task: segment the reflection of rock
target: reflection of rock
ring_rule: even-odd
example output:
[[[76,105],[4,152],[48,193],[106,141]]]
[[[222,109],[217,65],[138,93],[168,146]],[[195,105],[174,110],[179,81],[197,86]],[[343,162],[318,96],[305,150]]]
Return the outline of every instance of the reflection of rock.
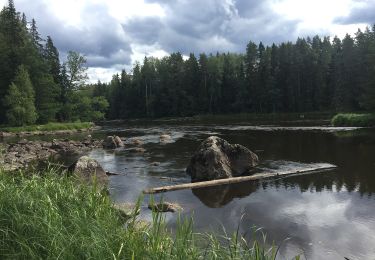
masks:
[[[215,136],[211,136],[204,141],[200,146],[197,151],[191,159],[186,171],[191,177],[192,181],[211,180],[239,176],[249,171],[250,169],[258,164],[258,156],[242,145],[236,144],[231,144],[226,141],[225,140]]]
[[[90,183],[94,181],[94,180],[99,182],[97,183],[104,183],[108,181],[108,177],[107,177],[106,173],[102,167],[96,160],[91,158],[87,156],[82,156],[72,165],[70,166],[68,170],[83,180],[88,182]]]
[[[123,147],[124,145],[124,144],[120,137],[116,136],[107,136],[103,143],[103,147],[109,149],[114,149],[119,147]]]
[[[218,208],[223,206],[229,203],[235,198],[240,198],[249,196],[253,192],[255,192],[257,188],[256,183],[252,182],[244,182],[235,184],[216,186],[211,187],[196,189],[192,189],[192,193],[201,200],[202,203],[211,208]]]
[[[148,208],[153,211],[158,212],[174,212],[182,210],[182,207],[176,203],[162,202],[164,203],[153,204],[149,204]]]

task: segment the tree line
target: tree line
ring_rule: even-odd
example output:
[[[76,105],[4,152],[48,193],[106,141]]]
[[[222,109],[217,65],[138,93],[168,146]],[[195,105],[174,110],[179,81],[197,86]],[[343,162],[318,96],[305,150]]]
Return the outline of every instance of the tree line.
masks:
[[[53,121],[74,121],[79,120],[86,121],[103,119],[106,110],[109,105],[105,97],[91,97],[84,88],[87,77],[84,57],[73,51],[69,52],[65,64],[60,62],[59,53],[50,36],[45,39],[40,36],[35,20],[28,21],[25,14],[21,14],[16,11],[13,0],[9,0],[8,5],[3,8],[0,13],[0,124],[21,125],[39,123],[45,123]]]
[[[228,53],[200,54],[198,58],[192,53],[187,59],[178,52],[162,58],[145,57],[142,64],[136,63],[130,75],[125,71],[114,75],[112,81],[107,84],[99,82],[92,87],[97,95],[105,95],[110,104],[107,116],[111,118],[182,116],[211,113],[244,113],[304,112],[321,111],[366,111],[375,109],[375,26],[362,31],[358,30],[354,38],[348,34],[341,40],[335,36],[332,41],[329,37],[298,38],[295,43],[289,42],[267,46],[248,42],[245,54]]]
[[[142,63],[136,62],[131,71],[113,75],[112,79],[109,83],[86,84],[87,77],[84,57],[78,53],[70,51],[64,64],[60,62],[59,53],[50,36],[44,39],[39,35],[35,20],[27,21],[26,16],[17,12],[14,6],[13,0],[9,0],[8,4],[0,13],[0,124],[20,125],[56,121],[88,121],[142,117],[190,116],[200,114],[300,112],[327,111],[373,111],[375,107],[375,25],[363,31],[358,30],[355,36],[346,35],[343,39],[316,36],[312,38],[299,38],[294,42],[287,42],[266,46],[262,43],[248,42],[245,53],[224,53],[208,54],[202,53],[197,57],[192,52],[188,58],[177,52],[162,58],[145,57]]]

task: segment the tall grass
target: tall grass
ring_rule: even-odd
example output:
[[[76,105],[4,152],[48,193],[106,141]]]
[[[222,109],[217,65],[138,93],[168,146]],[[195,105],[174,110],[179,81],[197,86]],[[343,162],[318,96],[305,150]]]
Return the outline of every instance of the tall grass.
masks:
[[[77,184],[72,178],[59,175],[55,170],[49,170],[42,175],[25,176],[21,175],[12,175],[0,172],[0,259],[275,259],[277,252],[274,247],[267,251],[256,242],[250,244],[240,236],[238,232],[229,237],[224,236],[224,240],[213,234],[197,234],[193,232],[193,219],[183,219],[179,218],[177,226],[173,233],[166,226],[165,215],[154,213],[152,222],[146,225],[140,225],[140,220],[136,216],[139,211],[139,203],[132,214],[126,216],[113,206],[107,195],[99,192],[97,188]]]
[[[74,130],[87,129],[94,126],[94,124],[90,122],[82,122],[60,123],[52,123],[54,122],[42,125],[34,125],[18,127],[2,127],[1,126],[0,131],[10,132],[13,133],[24,132],[45,131],[69,130]]]
[[[338,114],[333,117],[331,121],[332,125],[337,126],[358,127],[368,127],[375,126],[375,114],[362,114],[348,113],[346,114]]]

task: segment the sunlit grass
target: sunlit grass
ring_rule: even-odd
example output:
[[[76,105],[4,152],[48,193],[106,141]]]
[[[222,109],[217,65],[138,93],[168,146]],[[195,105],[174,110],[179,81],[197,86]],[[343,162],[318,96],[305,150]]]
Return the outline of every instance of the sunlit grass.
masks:
[[[29,176],[0,172],[0,259],[7,259],[275,259],[277,252],[276,246],[269,249],[263,248],[258,241],[249,243],[237,231],[231,236],[217,236],[213,234],[198,234],[193,232],[193,219],[185,219],[179,218],[176,228],[172,231],[167,227],[164,214],[153,213],[152,223],[145,224],[137,216],[141,207],[139,201],[131,214],[125,214],[115,208],[106,194],[98,191],[96,187],[80,185],[71,177],[63,176],[56,170],[48,170],[40,174],[33,174]]]
[[[14,133],[23,132],[48,131],[67,130],[75,130],[86,129],[90,128],[94,126],[94,124],[90,122],[81,122],[61,123],[57,123],[53,122],[55,123],[50,123],[42,125],[34,125],[18,127],[0,127],[0,131],[10,132]]]

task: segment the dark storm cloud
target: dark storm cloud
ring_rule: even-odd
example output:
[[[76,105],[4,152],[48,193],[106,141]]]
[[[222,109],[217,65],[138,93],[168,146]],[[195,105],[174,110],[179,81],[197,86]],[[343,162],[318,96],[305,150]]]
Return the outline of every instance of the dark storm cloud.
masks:
[[[262,41],[267,44],[276,43],[292,38],[295,31],[298,21],[292,21],[284,19],[273,11],[270,7],[270,1],[247,0],[229,1],[208,0],[204,1],[198,0],[182,1],[148,0],[147,3],[158,3],[163,7],[166,15],[158,21],[157,26],[150,26],[148,19],[139,19],[135,22],[131,21],[123,25],[125,32],[130,34],[133,39],[144,44],[153,44],[157,42],[165,51],[170,52],[180,51],[185,54],[192,52],[198,53],[201,52],[232,51],[245,51],[246,43],[250,40],[257,42]]]
[[[119,64],[131,64],[132,47],[137,47],[141,45],[150,46],[147,48],[159,48],[169,53],[179,51],[184,54],[205,52],[210,53],[231,51],[236,52],[245,52],[246,44],[251,40],[257,43],[261,41],[266,44],[279,43],[283,41],[295,39],[299,21],[288,20],[278,14],[271,8],[272,0],[204,0],[146,0],[146,3],[159,4],[164,11],[164,16],[142,17],[141,13],[137,16],[130,18],[123,24],[109,14],[107,4],[87,4],[80,12],[81,25],[76,27],[65,24],[51,13],[47,5],[40,0],[31,1],[23,0],[16,0],[16,5],[19,10],[26,12],[30,20],[33,16],[37,21],[42,36],[51,35],[62,56],[70,50],[79,51],[87,56],[88,66],[109,68]]]
[[[116,64],[130,64],[131,60],[130,56],[132,52],[130,45],[125,38],[121,25],[118,21],[109,15],[107,6],[103,4],[91,4],[85,7],[81,12],[80,18],[83,22],[83,26],[79,27],[70,26],[59,20],[50,12],[45,4],[37,1],[18,1],[22,3],[17,6],[20,11],[24,11],[27,15],[29,20],[35,17],[40,32],[43,36],[50,35],[63,57],[69,50],[77,51],[86,55],[88,63],[87,65],[91,67],[102,67],[109,68]]]
[[[375,1],[371,0],[367,0],[369,1],[359,1],[357,2],[362,2],[362,6],[352,9],[349,15],[345,17],[341,17],[336,19],[335,22],[341,24],[356,24],[360,23],[375,24]]]
[[[136,17],[131,19],[123,26],[123,30],[128,34],[133,41],[142,44],[148,44],[152,45],[158,41],[161,30],[163,30],[163,25],[159,17]]]

